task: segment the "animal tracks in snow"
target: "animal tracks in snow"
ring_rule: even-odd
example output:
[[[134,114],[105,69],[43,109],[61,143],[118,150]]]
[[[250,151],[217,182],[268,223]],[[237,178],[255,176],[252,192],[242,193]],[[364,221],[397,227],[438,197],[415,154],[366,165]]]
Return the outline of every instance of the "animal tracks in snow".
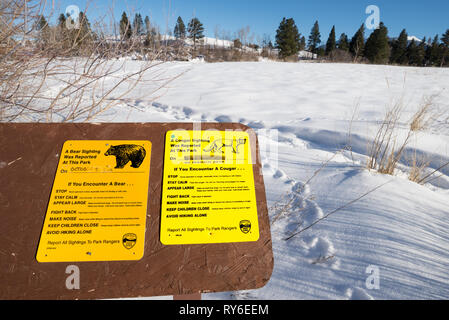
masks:
[[[270,173],[273,179],[283,181],[284,183],[292,185],[289,192],[279,201],[270,208],[270,212],[272,227],[272,232],[282,238],[285,238],[293,234],[302,228],[311,224],[317,220],[323,217],[323,211],[313,199],[313,195],[311,193],[310,186],[289,177],[283,170],[274,168],[265,160],[263,167],[266,173]],[[328,237],[323,236],[317,237],[315,236],[309,239],[300,239],[288,245],[298,245],[300,250],[298,252],[311,264],[323,267],[329,267],[337,270],[340,264],[339,260],[336,256],[336,251],[332,243]]]

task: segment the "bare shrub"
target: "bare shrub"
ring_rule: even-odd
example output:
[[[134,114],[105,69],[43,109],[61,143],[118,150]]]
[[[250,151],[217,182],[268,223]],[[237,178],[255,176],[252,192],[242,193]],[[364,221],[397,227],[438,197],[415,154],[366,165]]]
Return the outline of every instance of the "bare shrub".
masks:
[[[278,60],[278,55],[276,51],[268,47],[263,47],[262,50],[261,55],[264,59],[265,58],[272,60]]]
[[[368,155],[367,168],[376,170],[379,173],[392,175],[403,158],[404,153],[414,136],[416,138],[419,132],[432,127],[434,123],[440,116],[434,103],[435,94],[428,97],[424,97],[418,109],[407,123],[405,128],[402,128],[403,138],[399,139],[401,130],[399,121],[403,113],[403,106],[402,99],[391,108],[386,111],[384,118],[380,124],[376,134],[369,147]],[[422,177],[423,173],[427,168],[430,162],[425,159],[419,159],[415,150],[411,160],[409,179],[415,182],[422,181]]]
[[[283,61],[288,62],[297,62],[298,60],[298,56],[296,55],[290,55],[292,56],[285,57],[283,60]]]
[[[235,48],[222,48],[218,47],[214,48],[210,47],[204,47],[199,49],[199,53],[205,57],[205,61],[210,62],[228,62],[245,61],[254,62],[259,60],[259,56],[257,52],[253,51]]]
[[[80,15],[78,29],[67,29],[63,23],[56,26],[50,26],[44,22],[42,13],[45,2],[21,0],[7,0],[0,2],[0,121],[42,121],[47,122],[90,121],[129,97],[137,85],[142,86],[141,91],[146,93],[146,100],[177,76],[168,77],[156,72],[152,73],[172,52],[163,48],[154,51],[144,47],[144,37],[136,36],[129,38],[119,35],[112,36],[101,29],[105,24],[100,21],[88,22],[86,15]],[[128,67],[129,57],[134,57],[143,62],[135,63],[133,68]]]
[[[338,49],[331,51],[329,55],[329,60],[333,62],[351,63],[353,60],[352,54],[349,52],[344,50]]]

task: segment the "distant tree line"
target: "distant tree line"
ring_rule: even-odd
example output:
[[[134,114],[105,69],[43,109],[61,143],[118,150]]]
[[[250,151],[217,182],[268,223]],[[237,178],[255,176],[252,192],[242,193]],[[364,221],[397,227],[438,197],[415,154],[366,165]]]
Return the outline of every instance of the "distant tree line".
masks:
[[[126,12],[123,12],[120,22],[120,33],[122,37],[129,39],[134,35],[142,36],[142,35],[146,36],[146,43],[150,43],[154,42],[154,36],[158,34],[155,29],[151,27],[148,16],[145,19],[145,26],[144,28],[141,15],[137,13],[132,24],[129,21]],[[188,38],[192,40],[195,48],[198,41],[204,38],[204,27],[197,17],[192,18],[188,24],[187,29],[181,17],[178,17],[173,33],[176,40],[184,40]]]
[[[332,27],[327,41],[325,45],[321,46],[321,37],[318,20],[315,22],[308,38],[307,47],[305,44],[305,38],[298,32],[298,28],[292,18],[288,19],[284,18],[281,22],[276,32],[276,42],[275,46],[279,51],[279,57],[285,59],[292,56],[296,56],[300,50],[307,50],[321,58],[333,60],[360,61],[365,61],[376,64],[389,64],[415,66],[449,66],[449,28],[441,37],[437,35],[432,38],[425,38],[421,40],[417,40],[413,38],[409,40],[407,32],[404,28],[398,38],[389,38],[387,27],[381,22],[378,28],[373,31],[367,39],[365,36],[365,26],[363,23],[350,40],[346,34],[342,33],[337,41],[335,25]]]
[[[378,27],[367,37],[364,23],[359,28],[351,38],[343,32],[337,40],[336,26],[332,27],[326,43],[322,43],[319,22],[315,22],[307,39],[299,31],[294,19],[283,18],[277,30],[274,46],[268,35],[257,45],[248,41],[249,27],[241,29],[233,42],[233,48],[242,51],[245,46],[264,56],[272,57],[271,53],[274,48],[278,49],[278,57],[282,59],[297,59],[299,51],[306,50],[314,54],[312,57],[334,61],[355,62],[367,62],[377,64],[387,64],[417,66],[449,66],[449,29],[441,36],[437,35],[420,40],[413,38],[410,41],[405,28],[397,38],[390,38],[387,27],[381,22]],[[178,49],[178,57],[187,56],[188,52],[185,48],[185,40],[189,39],[193,45],[193,50],[197,53],[197,45],[205,36],[204,26],[198,18],[194,17],[186,25],[181,17],[177,18],[173,31],[163,37],[157,26],[152,24],[148,15],[144,19],[140,13],[136,13],[132,21],[124,11],[118,24],[119,41],[125,49],[130,47],[158,51],[163,43],[167,44]],[[46,19],[42,16],[36,22],[39,33],[39,44],[42,49],[48,48],[50,42],[52,48],[73,54],[82,54],[94,48],[98,49],[95,44],[99,38],[99,34],[92,30],[90,22],[84,13],[80,12],[76,22],[77,28],[68,28],[75,21],[67,14],[60,14],[56,26],[50,27]]]
[[[40,48],[47,51],[49,47],[54,51],[64,52],[66,54],[81,54],[89,49],[97,37],[92,31],[90,23],[86,15],[81,11],[75,21],[69,14],[60,14],[57,20],[57,25],[51,28],[44,16],[40,16],[36,24],[36,28],[39,33],[38,43]],[[76,27],[69,27],[76,25]]]
[[[51,26],[44,16],[40,16],[36,24],[36,29],[38,32],[38,42],[40,47],[44,50],[49,47],[56,48],[55,43],[59,45],[56,49],[76,54],[81,52],[83,48],[93,48],[100,35],[96,31],[92,30],[90,23],[86,15],[81,11],[77,17],[71,18],[69,14],[59,14],[56,25]],[[129,18],[126,12],[123,12],[117,26],[117,34],[120,39],[114,39],[120,41],[124,47],[130,46],[137,47],[136,43],[140,43],[146,48],[152,48],[159,49],[163,41],[173,40],[167,37],[163,37],[157,26],[152,24],[148,15],[144,19],[140,13],[136,13],[133,19]],[[180,40],[191,39],[194,47],[196,48],[197,43],[204,38],[204,27],[197,17],[191,19],[186,27],[181,17],[178,17],[173,33],[175,40]],[[102,34],[102,36],[111,37],[106,35]]]

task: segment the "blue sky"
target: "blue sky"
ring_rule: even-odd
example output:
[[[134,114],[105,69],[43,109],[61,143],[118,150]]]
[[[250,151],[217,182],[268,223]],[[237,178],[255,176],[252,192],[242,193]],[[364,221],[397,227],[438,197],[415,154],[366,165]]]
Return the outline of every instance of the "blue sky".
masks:
[[[369,0],[314,0],[223,0],[219,1],[209,0],[130,0],[126,1],[86,0],[55,0],[57,13],[63,12],[68,5],[78,5],[82,11],[88,3],[87,16],[92,20],[107,14],[112,5],[116,20],[119,20],[123,11],[130,13],[140,12],[144,18],[147,14],[164,32],[167,27],[172,30],[178,16],[181,16],[186,24],[194,16],[198,17],[204,25],[207,36],[214,37],[214,29],[218,26],[232,35],[240,28],[250,26],[252,34],[262,36],[267,33],[274,40],[276,30],[283,17],[294,18],[300,32],[307,38],[315,21],[319,20],[322,41],[325,42],[332,27],[335,23],[337,36],[344,32],[351,37],[365,20],[368,16],[365,12],[367,5],[377,5],[380,10],[380,18],[389,29],[389,37],[396,37],[402,29],[406,28],[409,34],[422,38],[444,33],[449,27],[449,0]]]

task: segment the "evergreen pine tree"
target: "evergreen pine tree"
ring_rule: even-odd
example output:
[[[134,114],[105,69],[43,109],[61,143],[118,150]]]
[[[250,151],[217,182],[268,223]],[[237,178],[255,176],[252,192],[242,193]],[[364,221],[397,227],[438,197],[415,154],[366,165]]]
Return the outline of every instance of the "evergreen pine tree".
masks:
[[[431,45],[429,49],[429,53],[428,55],[430,59],[430,64],[434,66],[441,66],[442,56],[439,41],[439,37],[440,36],[436,35],[433,40]]]
[[[328,55],[333,51],[336,49],[336,37],[335,26],[333,26],[329,35],[329,37],[326,44],[325,54]]]
[[[149,18],[147,15],[144,20],[145,32],[145,36],[143,45],[146,47],[150,47],[153,43],[154,45],[154,39],[151,31],[152,31],[151,23]]]
[[[55,37],[56,43],[59,47],[61,49],[65,49],[71,46],[70,40],[68,36],[68,31],[69,31],[66,26],[66,22],[67,20],[65,15],[63,14],[58,15],[57,32],[55,33]]]
[[[318,49],[319,45],[321,42],[321,36],[320,34],[318,21],[316,21],[313,27],[309,36],[308,43],[309,50],[313,53],[318,53]]]
[[[416,65],[419,66],[424,66],[426,63],[425,59],[426,55],[426,38],[424,38],[419,44],[417,47],[416,58]]]
[[[126,12],[123,12],[122,15],[120,22],[120,34],[123,39],[130,39],[132,35],[132,32],[129,20],[128,19]]]
[[[40,31],[46,28],[47,26],[48,28],[48,24],[44,16],[41,15],[38,19],[36,27],[38,28],[36,29]]]
[[[364,51],[364,57],[368,59],[371,63],[374,63],[374,61],[377,51],[377,44],[378,32],[375,32],[379,29],[375,29],[368,38],[365,44]]]
[[[378,29],[374,30],[368,39],[365,46],[364,55],[371,63],[380,64],[384,64],[388,63],[390,55],[390,48],[388,38],[388,30],[382,22],[381,22]]]
[[[316,51],[318,56],[320,57],[324,57],[325,55],[325,48],[321,47],[319,47]]]
[[[144,26],[142,17],[140,13],[136,13],[134,18],[133,25],[133,30],[134,34],[139,36],[143,34],[144,32]]]
[[[449,63],[449,28],[441,38],[442,44],[442,55],[441,66],[442,66]]]
[[[80,34],[83,38],[90,37],[92,36],[92,32],[90,23],[86,15],[82,12],[80,12],[79,15],[80,30]]]
[[[288,19],[284,17],[277,30],[276,37],[276,46],[279,50],[279,57],[284,58],[294,55],[298,53],[300,49],[300,35],[297,26],[292,18]]]
[[[184,39],[186,36],[186,30],[185,25],[181,17],[179,16],[177,20],[177,22],[174,29],[174,35],[176,39]]]
[[[44,45],[44,49],[50,40],[50,29],[47,21],[44,16],[40,16],[38,21],[37,24],[37,29],[39,32],[39,41]]]
[[[441,38],[441,40],[446,47],[449,47],[449,29],[447,29],[445,33]]]
[[[356,59],[359,57],[363,56],[364,47],[365,43],[365,35],[364,37],[365,27],[363,23],[361,26],[355,34],[352,39],[350,43],[350,51]]]
[[[414,39],[413,39],[408,46],[406,54],[408,59],[408,64],[411,65],[418,65],[419,61],[419,59],[418,48]]]
[[[349,51],[349,44],[347,35],[344,33],[342,33],[339,39],[338,48],[339,49],[345,51]]]
[[[306,41],[305,36],[301,36],[300,41],[300,50],[305,50],[306,48]]]
[[[61,13],[58,18],[58,27],[62,29],[63,28],[65,27],[66,19],[65,15]]]
[[[81,11],[79,14],[78,18],[79,26],[79,30],[73,29],[75,30],[70,30],[73,47],[75,47],[79,48],[80,46],[84,48],[90,44],[94,38],[93,35],[90,24],[86,15]]]
[[[94,35],[91,29],[90,24],[86,15],[81,10],[77,17],[72,17],[68,14],[65,16],[61,14],[58,19],[58,27],[59,31],[56,36],[56,39],[63,49],[70,49],[71,54],[80,54],[80,51],[89,47],[94,39]],[[75,24],[79,27],[75,28],[68,28],[66,24],[68,22],[71,24]]]
[[[425,66],[427,66],[432,65],[431,60],[431,55],[432,39],[429,37],[427,40],[425,54]]]
[[[148,35],[150,34],[151,30],[151,25],[150,20],[148,16],[146,16],[144,21],[145,27],[145,34]]]
[[[196,41],[200,39],[204,38],[204,33],[203,35],[204,29],[204,28],[201,22],[196,18],[192,18],[188,25],[189,38],[193,40],[194,45],[194,49],[196,49]]]
[[[398,38],[394,42],[393,40],[390,62],[393,63],[404,65],[408,63],[408,60],[406,55],[408,40],[408,35],[405,29],[403,29]]]

